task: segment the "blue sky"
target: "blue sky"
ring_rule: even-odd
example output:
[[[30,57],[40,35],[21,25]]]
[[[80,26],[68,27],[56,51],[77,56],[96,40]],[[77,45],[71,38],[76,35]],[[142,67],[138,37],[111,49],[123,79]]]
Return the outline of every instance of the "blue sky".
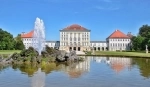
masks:
[[[148,0],[0,0],[0,27],[5,30],[9,31],[11,33],[15,36],[19,33],[23,32],[27,32],[31,31],[34,27],[34,23],[36,18],[37,17],[41,18],[44,22],[46,30],[46,39],[49,40],[59,40],[59,30],[60,30],[72,24],[77,24],[81,25],[86,28],[91,30],[91,40],[104,40],[113,32],[117,29],[118,29],[125,33],[125,34],[128,32],[132,32],[135,36],[138,32],[140,27],[144,24],[150,24],[150,1]]]

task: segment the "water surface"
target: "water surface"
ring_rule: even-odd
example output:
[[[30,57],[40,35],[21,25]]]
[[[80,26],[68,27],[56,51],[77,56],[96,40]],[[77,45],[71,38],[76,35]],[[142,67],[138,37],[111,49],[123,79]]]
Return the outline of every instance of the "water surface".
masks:
[[[32,64],[12,65],[4,65],[0,64],[0,87],[149,87],[150,85],[150,59],[140,58],[131,58],[107,57],[86,57],[86,61],[77,63],[69,64],[61,64],[51,63],[47,64],[43,63],[39,65],[37,64]]]

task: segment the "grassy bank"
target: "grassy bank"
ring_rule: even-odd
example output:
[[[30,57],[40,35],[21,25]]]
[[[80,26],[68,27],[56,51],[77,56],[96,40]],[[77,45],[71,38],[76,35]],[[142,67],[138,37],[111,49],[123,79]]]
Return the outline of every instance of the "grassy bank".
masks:
[[[95,54],[93,55],[98,56],[110,56],[123,57],[139,57],[150,58],[150,53],[147,54],[142,52],[121,52],[107,51],[95,51]]]
[[[12,53],[16,52],[18,53],[22,51],[20,50],[0,50],[0,54],[14,54]]]

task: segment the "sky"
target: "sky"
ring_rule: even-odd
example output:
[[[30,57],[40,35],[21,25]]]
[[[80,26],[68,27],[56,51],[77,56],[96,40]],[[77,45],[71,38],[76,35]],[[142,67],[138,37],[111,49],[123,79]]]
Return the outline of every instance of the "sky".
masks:
[[[0,0],[0,28],[9,32],[15,37],[18,34],[24,32],[29,32],[34,29],[34,23],[36,18],[38,17],[44,21],[45,28],[46,40],[59,40],[59,30],[61,30],[64,28],[73,24],[78,24],[90,30],[91,30],[91,40],[93,41],[95,40],[102,41],[106,40],[107,37],[117,29],[121,31],[126,34],[130,32],[135,35],[137,35],[140,27],[146,24],[150,25],[150,0]]]

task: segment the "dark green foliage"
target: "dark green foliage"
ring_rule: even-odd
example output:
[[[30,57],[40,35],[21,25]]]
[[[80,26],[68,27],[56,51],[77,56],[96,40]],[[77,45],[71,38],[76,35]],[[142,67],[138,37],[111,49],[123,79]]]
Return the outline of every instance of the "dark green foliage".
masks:
[[[133,49],[137,51],[142,50],[142,44],[144,40],[144,37],[143,37],[139,35],[137,37],[133,39],[132,46],[133,44]]]
[[[148,25],[143,25],[139,30],[139,35],[141,35],[143,37],[148,37],[150,33],[150,26]]]
[[[24,57],[27,57],[32,56],[30,57],[34,56],[37,57],[39,55],[37,51],[32,47],[27,48],[29,49],[23,50],[21,51],[20,55]]]
[[[48,52],[44,51],[41,52],[42,57],[44,57],[44,58],[49,56]]]
[[[0,50],[13,50],[15,45],[15,41],[13,37],[13,35],[8,32],[3,30],[0,28]]]
[[[25,48],[23,42],[21,38],[21,34],[17,34],[19,35],[15,38],[15,49],[18,50],[23,50]]]
[[[3,30],[0,28],[0,50],[23,50],[24,49],[24,45],[21,39],[21,34],[17,34],[19,35],[15,38],[13,38],[13,35],[8,32]]]
[[[49,46],[46,45],[46,52],[50,55],[54,53],[56,51],[54,49],[49,47]]]
[[[21,58],[20,54],[19,53],[15,53],[10,57],[14,60],[20,60]]]
[[[139,34],[137,36],[133,36],[131,39],[131,44],[132,42],[131,49],[133,50],[140,51],[141,50],[145,50],[147,44],[148,46],[148,50],[150,50],[150,26],[148,25],[143,25],[139,30]]]

